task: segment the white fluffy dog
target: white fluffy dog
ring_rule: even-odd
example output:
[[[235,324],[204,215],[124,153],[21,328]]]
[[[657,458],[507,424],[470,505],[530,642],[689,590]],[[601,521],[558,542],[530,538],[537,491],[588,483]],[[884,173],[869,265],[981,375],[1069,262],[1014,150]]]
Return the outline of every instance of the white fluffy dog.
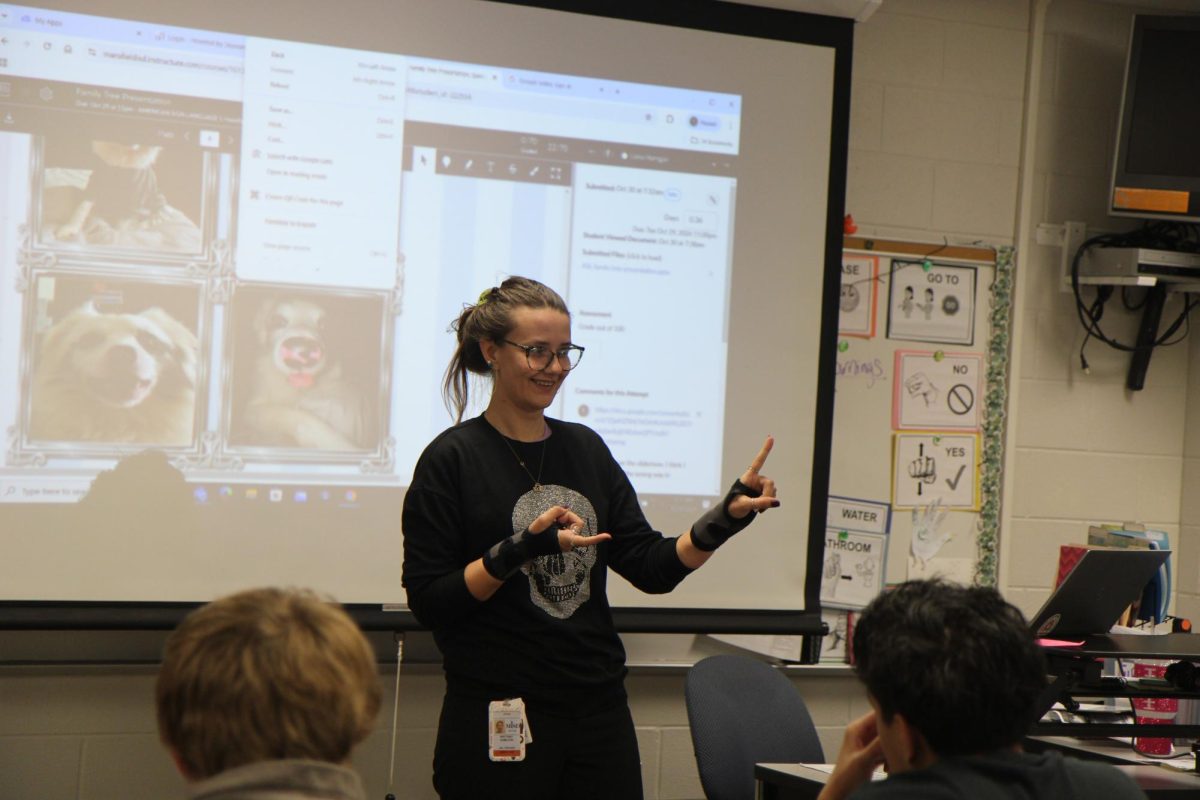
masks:
[[[252,390],[245,411],[244,424],[253,432],[253,444],[327,450],[363,449],[364,417],[361,395],[347,380],[337,355],[331,352],[326,334],[326,310],[316,302],[299,298],[275,298],[262,302],[254,318],[254,330],[259,352],[255,362]]]
[[[159,307],[135,313],[101,313],[90,302],[59,320],[43,334],[35,368],[30,410],[30,432],[34,439],[91,442],[119,442],[182,445],[191,443],[195,431],[197,335]]]

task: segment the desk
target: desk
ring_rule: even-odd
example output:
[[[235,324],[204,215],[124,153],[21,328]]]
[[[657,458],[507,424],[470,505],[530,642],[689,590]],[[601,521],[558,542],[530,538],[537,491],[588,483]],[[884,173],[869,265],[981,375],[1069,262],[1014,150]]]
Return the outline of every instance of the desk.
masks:
[[[815,800],[828,778],[828,773],[800,764],[762,763],[754,765],[758,800]]]
[[[1104,635],[1087,637],[1080,647],[1048,647],[1044,649],[1051,680],[1038,702],[1038,718],[1060,701],[1068,705],[1073,695],[1106,697],[1160,697],[1200,698],[1200,692],[1140,685],[1136,682],[1102,677],[1100,673],[1100,659],[1150,659],[1200,661],[1200,634],[1164,634],[1160,635]],[[1031,730],[1033,734],[1049,735],[1129,736],[1136,735],[1200,736],[1200,725],[1169,724],[1165,725],[1076,723],[1047,723],[1038,721]]]
[[[1044,652],[1051,653],[1085,655],[1100,658],[1143,658],[1200,661],[1200,634],[1180,633],[1151,635],[1121,634],[1095,635],[1086,637],[1083,644],[1077,647],[1046,647]]]
[[[802,764],[759,763],[755,767],[758,800],[815,800],[828,778],[828,773]],[[1177,772],[1155,765],[1131,764],[1116,764],[1115,768],[1129,775],[1151,800],[1179,800],[1200,795],[1200,777],[1194,774]]]
[[[1022,746],[1027,752],[1038,753],[1054,750],[1064,755],[1082,760],[1090,760],[1113,764],[1139,764],[1156,766],[1161,763],[1171,763],[1177,766],[1189,766],[1194,762],[1190,752],[1180,752],[1178,758],[1160,760],[1156,761],[1138,754],[1129,742],[1110,738],[1082,738],[1071,736],[1043,735],[1026,736]]]

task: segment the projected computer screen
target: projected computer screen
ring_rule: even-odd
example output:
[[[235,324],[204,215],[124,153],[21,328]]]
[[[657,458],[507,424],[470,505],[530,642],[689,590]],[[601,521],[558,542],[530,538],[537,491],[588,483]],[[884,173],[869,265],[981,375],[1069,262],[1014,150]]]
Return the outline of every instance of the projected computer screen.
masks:
[[[571,311],[573,340],[587,351],[546,414],[595,428],[633,481],[652,524],[675,536],[720,497],[770,433],[778,443],[765,471],[778,479],[784,505],[722,557],[726,563],[653,603],[684,607],[801,608],[814,443],[820,340],[826,257],[835,48],[491,3],[218,4],[127,15],[120,3],[77,3],[46,9],[0,4],[0,389],[0,429],[6,432],[0,482],[2,599],[200,600],[252,583],[313,585],[347,602],[402,602],[400,505],[416,459],[429,441],[452,423],[439,390],[455,341],[447,326],[480,292],[517,273],[558,289]],[[647,601],[613,576],[613,602],[640,605]],[[488,400],[487,382],[472,386],[474,416]],[[136,482],[108,479],[123,461]]]

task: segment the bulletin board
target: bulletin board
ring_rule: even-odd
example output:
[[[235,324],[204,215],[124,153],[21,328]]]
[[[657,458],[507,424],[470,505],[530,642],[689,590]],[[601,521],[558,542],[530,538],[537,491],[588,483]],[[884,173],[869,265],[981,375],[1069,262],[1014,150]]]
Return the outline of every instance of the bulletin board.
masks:
[[[847,237],[844,246],[833,439],[821,601],[831,630],[845,629],[845,613],[861,608],[887,584],[937,574],[962,583],[995,584],[995,543],[1007,374],[1012,251],[941,243],[897,242]]]

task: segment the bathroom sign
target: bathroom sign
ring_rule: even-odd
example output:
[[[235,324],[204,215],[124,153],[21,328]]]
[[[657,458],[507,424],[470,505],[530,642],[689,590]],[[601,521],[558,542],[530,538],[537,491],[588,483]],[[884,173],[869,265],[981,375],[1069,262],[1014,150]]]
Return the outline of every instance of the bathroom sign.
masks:
[[[880,591],[884,578],[891,509],[887,503],[836,496],[828,497],[821,598],[821,606],[851,609],[863,608]]]

